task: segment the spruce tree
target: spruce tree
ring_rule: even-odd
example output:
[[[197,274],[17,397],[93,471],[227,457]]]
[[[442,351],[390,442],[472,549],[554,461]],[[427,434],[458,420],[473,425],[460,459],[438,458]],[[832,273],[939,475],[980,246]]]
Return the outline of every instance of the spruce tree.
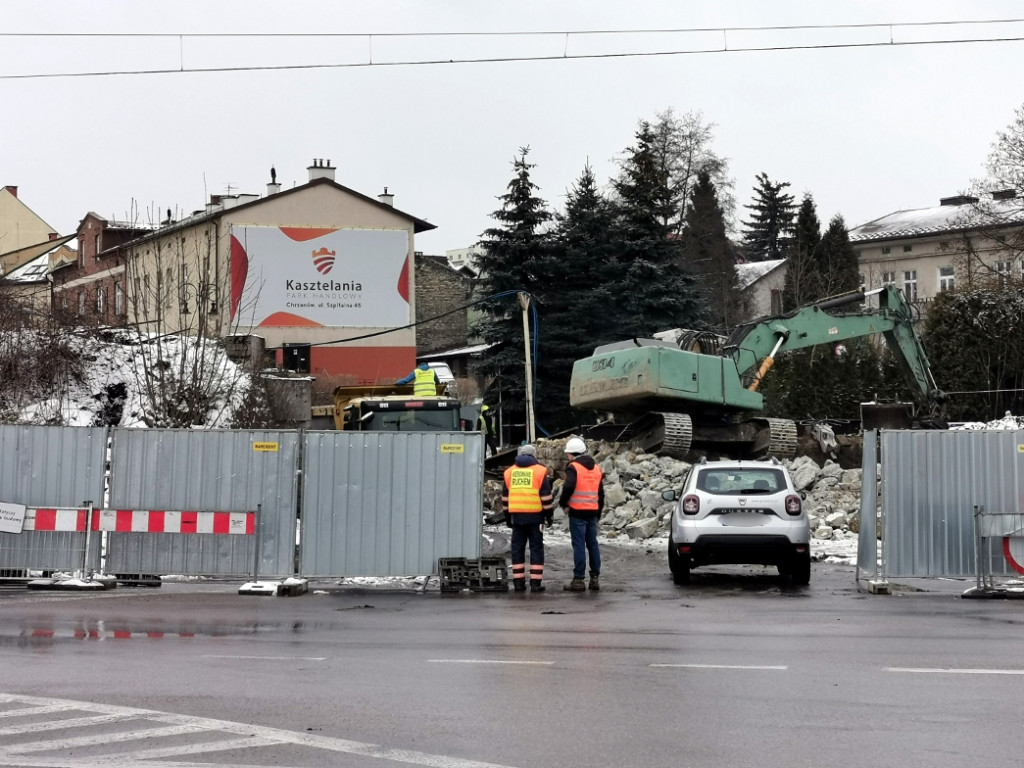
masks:
[[[734,249],[726,234],[726,227],[722,209],[718,202],[716,190],[708,172],[701,171],[692,190],[681,239],[684,267],[696,275],[706,311],[705,324],[724,336],[745,317],[736,270]]]
[[[551,245],[551,257],[546,286],[538,289],[539,303],[537,409],[539,424],[551,432],[579,425],[579,416],[569,405],[569,390],[573,362],[592,355],[595,347],[623,339],[622,331],[609,321],[610,308],[617,304],[614,288],[616,257],[619,248],[614,238],[611,206],[600,192],[591,168],[587,165],[567,195],[564,213],[558,215]]]
[[[485,400],[492,405],[500,401],[508,419],[521,416],[525,422],[525,371],[522,311],[515,295],[516,291],[537,294],[546,284],[545,270],[549,268],[551,255],[548,225],[552,217],[545,201],[534,194],[538,188],[531,180],[530,171],[535,166],[527,161],[528,148],[522,148],[512,164],[514,173],[505,193],[499,197],[502,206],[490,215],[500,225],[485,230],[480,241],[483,251],[477,262],[480,272],[480,293],[484,296],[506,295],[479,305],[481,319],[472,331],[485,342],[494,345],[481,366],[481,373],[493,379],[485,394]]]
[[[808,192],[803,199],[797,215],[791,245],[787,259],[783,306],[786,311],[808,304],[822,297],[821,286],[821,276],[817,268],[816,253],[821,241],[821,227],[813,198]]]
[[[860,266],[856,251],[850,241],[843,217],[837,214],[830,222],[815,253],[815,259],[818,265],[817,269],[821,282],[819,299],[856,290],[860,284]]]
[[[777,260],[786,256],[795,213],[793,196],[783,191],[790,186],[788,182],[772,182],[763,171],[756,177],[757,187],[754,191],[754,202],[744,207],[753,212],[750,221],[743,222],[744,231],[743,238],[746,258],[751,261]]]
[[[692,327],[698,323],[702,310],[694,278],[680,269],[681,251],[679,239],[673,236],[670,225],[676,199],[669,187],[667,173],[659,164],[652,145],[655,137],[649,124],[641,121],[634,146],[627,149],[620,167],[620,175],[613,183],[616,196],[616,235],[620,243],[615,284],[617,302],[609,316],[621,330],[623,338],[645,336],[674,327]]]

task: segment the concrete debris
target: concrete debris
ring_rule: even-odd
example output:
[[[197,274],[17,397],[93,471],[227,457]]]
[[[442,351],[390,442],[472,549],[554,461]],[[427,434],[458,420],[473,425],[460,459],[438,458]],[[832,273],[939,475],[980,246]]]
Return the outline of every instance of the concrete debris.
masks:
[[[667,535],[674,502],[664,501],[662,491],[677,489],[691,464],[669,457],[640,453],[628,445],[604,442],[588,441],[590,452],[605,473],[605,506],[599,524],[601,535],[621,535],[637,540]],[[789,471],[797,488],[805,493],[805,504],[814,538],[833,540],[855,538],[859,529],[860,507],[861,469],[844,469],[829,459],[821,467],[810,457],[800,456],[783,462]],[[536,443],[537,459],[553,471],[556,505],[559,496],[566,466],[563,440],[540,439]],[[503,522],[504,516],[501,512],[502,482],[496,479],[487,479],[484,490],[485,516],[487,522]],[[564,516],[556,511],[554,528],[567,528]]]

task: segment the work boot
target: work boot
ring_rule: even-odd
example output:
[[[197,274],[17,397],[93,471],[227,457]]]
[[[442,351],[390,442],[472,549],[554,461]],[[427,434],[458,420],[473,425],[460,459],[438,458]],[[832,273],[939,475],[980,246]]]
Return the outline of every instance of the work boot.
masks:
[[[599,576],[593,574],[590,576],[589,589],[593,591],[600,591]]]
[[[525,592],[526,588],[525,579],[518,578],[513,580],[514,592]]]
[[[531,579],[530,584],[531,592],[543,592],[547,589],[542,585],[542,581],[538,579]]]
[[[586,584],[582,578],[573,578],[568,584],[564,585],[564,590],[574,592],[582,592],[586,590]]]

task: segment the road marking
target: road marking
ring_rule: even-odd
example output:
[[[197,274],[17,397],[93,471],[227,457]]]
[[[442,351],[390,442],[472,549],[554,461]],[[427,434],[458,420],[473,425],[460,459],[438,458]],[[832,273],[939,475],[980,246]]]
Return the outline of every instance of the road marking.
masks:
[[[667,668],[683,668],[706,669],[725,669],[748,670],[787,670],[789,666],[749,665],[731,665],[709,664],[681,664],[659,663],[654,663],[649,665],[650,667]]]
[[[556,662],[550,661],[509,660],[466,659],[427,659],[428,663],[444,663],[467,664],[495,664],[518,665],[552,665]]]
[[[215,655],[205,654],[201,658],[218,659],[255,660],[295,661],[325,661],[327,657],[306,657],[284,656],[263,656],[241,655]]]
[[[167,760],[171,758],[233,750],[255,749],[276,745],[290,745],[430,768],[515,768],[510,766],[401,749],[393,749],[380,745],[235,722],[105,704],[0,693],[0,702],[9,706],[2,714],[9,717],[46,715],[64,710],[87,713],[91,716],[24,724],[0,729],[0,735],[57,731],[63,732],[50,741],[42,739],[10,745],[0,743],[0,768],[35,766],[39,768],[104,768],[113,765],[132,765],[145,760],[158,760],[159,768],[210,768],[211,763]],[[89,728],[111,722],[137,721],[135,728],[103,735],[86,732],[70,736],[66,731],[77,728]],[[156,738],[193,732],[202,742],[164,746],[153,743]],[[85,756],[73,754],[81,746],[104,749],[102,754]],[[234,763],[230,765],[217,763],[218,768],[265,768],[265,764]],[[147,739],[146,749],[131,749],[131,740]],[[54,754],[35,758],[31,753],[45,751]],[[549,664],[554,662],[524,662]]]
[[[891,672],[914,673],[957,674],[994,675],[1024,675],[1024,670],[1002,669],[966,668],[886,668],[885,671]]]

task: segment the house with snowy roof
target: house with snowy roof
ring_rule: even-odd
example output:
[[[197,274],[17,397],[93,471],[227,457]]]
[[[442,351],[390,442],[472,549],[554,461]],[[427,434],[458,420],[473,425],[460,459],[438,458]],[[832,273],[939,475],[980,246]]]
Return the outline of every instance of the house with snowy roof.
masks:
[[[1010,190],[992,193],[985,199],[971,195],[960,195],[941,199],[937,207],[897,211],[849,230],[849,238],[858,255],[862,286],[868,291],[890,283],[899,286],[909,301],[920,304],[926,303],[943,291],[995,280],[1005,283],[1011,278],[1019,281],[1024,275],[1024,265],[1021,255],[1024,244],[1024,201]]]

